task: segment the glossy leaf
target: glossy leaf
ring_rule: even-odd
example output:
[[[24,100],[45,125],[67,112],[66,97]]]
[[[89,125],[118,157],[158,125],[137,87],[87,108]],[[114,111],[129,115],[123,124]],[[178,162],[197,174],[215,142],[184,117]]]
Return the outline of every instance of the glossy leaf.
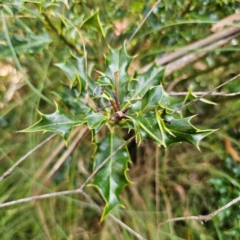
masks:
[[[190,143],[197,147],[199,150],[199,144],[200,140],[201,140],[208,135],[214,132],[216,130],[202,130],[198,129],[191,124],[190,121],[194,116],[185,118],[178,118],[172,115],[166,115],[162,117],[164,117],[165,121],[167,121],[171,124],[165,124],[167,131],[165,129],[165,141],[167,146],[168,146],[173,143],[185,141]]]
[[[39,113],[41,117],[41,119],[35,124],[28,128],[21,131],[22,132],[35,132],[39,131],[48,132],[52,132],[57,133],[64,137],[65,140],[67,141],[73,127],[83,124],[86,120],[74,117],[71,116],[67,114],[56,104],[56,110],[54,113],[50,114],[44,114],[40,112]]]
[[[132,125],[132,129],[136,130],[135,131],[135,134],[139,144],[140,144],[142,140],[146,139],[150,139],[155,143],[160,146],[162,145],[165,146],[164,140],[160,131],[156,124],[156,120],[154,123],[154,118],[152,117],[145,118],[141,116],[139,116],[135,118],[131,118]]]
[[[161,84],[160,86],[159,86],[149,89],[143,97],[142,100],[142,112],[149,112],[149,111],[154,109],[159,106],[160,107],[164,108],[170,106],[171,103],[176,101],[173,98],[166,93],[163,88]]]
[[[85,20],[81,27],[90,28],[92,28],[102,35],[104,38],[105,36],[105,32],[100,21],[99,17],[99,13],[98,11],[96,12],[91,16],[87,19]]]
[[[106,116],[100,113],[96,113],[95,112],[91,113],[89,116],[88,114],[87,121],[87,122],[89,129],[93,129],[98,128],[98,127],[103,125],[108,119]]]
[[[89,89],[91,90],[90,92],[92,95],[95,89],[96,89],[97,85],[90,77],[86,75],[86,67],[84,57],[82,57],[72,56],[72,60],[68,59],[64,62],[54,64],[58,67],[65,73],[70,82],[70,87],[72,88],[76,80],[78,81],[80,85],[79,90],[79,94],[81,94],[85,89],[87,83],[88,81],[88,91]],[[86,90],[85,93],[83,94],[86,94]]]
[[[69,80],[70,82],[70,87],[72,87],[75,82],[76,78],[77,80],[78,73],[76,68],[73,63],[69,60],[66,60],[66,62],[58,63],[55,64],[55,66],[59,67],[65,74]]]
[[[128,169],[128,165],[130,161],[130,157],[128,152],[127,147],[123,147],[123,148],[114,154],[111,158],[98,172],[95,176],[93,183],[89,185],[95,186],[98,189],[102,196],[106,204],[101,218],[101,222],[117,205],[124,207],[121,201],[119,196],[124,187],[130,183],[126,175]],[[121,145],[124,143],[124,140],[114,133],[110,133],[103,139],[97,144],[97,149],[95,155],[94,170],[108,157]]]
[[[114,78],[114,73],[118,71],[118,79],[120,98],[121,102],[122,102],[124,98],[127,91],[127,85],[130,79],[130,76],[129,76],[127,71],[130,63],[132,59],[133,58],[127,55],[125,47],[121,47],[123,48],[115,49],[111,49],[110,47],[110,51],[109,53],[106,57],[106,62],[107,68],[105,74],[108,77],[112,80],[112,85],[116,86],[115,85]]]
[[[129,92],[128,96],[132,98],[141,97],[151,88],[159,85],[163,82],[164,72],[164,68],[162,67],[160,67],[155,64],[148,70],[148,71],[142,74],[135,74],[134,78],[129,84]]]

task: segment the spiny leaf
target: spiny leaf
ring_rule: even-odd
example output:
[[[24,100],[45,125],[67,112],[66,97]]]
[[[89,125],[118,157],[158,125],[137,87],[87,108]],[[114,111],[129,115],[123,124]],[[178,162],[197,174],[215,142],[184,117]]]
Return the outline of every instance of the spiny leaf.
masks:
[[[75,82],[77,78],[78,72],[77,74],[77,70],[73,63],[69,60],[66,60],[66,62],[58,63],[55,64],[55,66],[59,67],[65,74],[69,80],[70,82],[70,87],[72,87]]]
[[[154,118],[152,117],[145,118],[141,116],[139,116],[135,118],[128,118],[131,119],[127,122],[131,121],[132,122],[132,126],[131,128],[135,130],[135,134],[139,144],[141,143],[141,141],[145,139],[149,139],[149,138],[158,145],[161,146],[161,145],[165,146],[164,140],[160,131],[156,124],[156,120],[154,123]]]
[[[95,112],[91,113],[90,115],[88,115],[86,119],[87,119],[87,123],[89,127],[89,129],[94,129],[98,127],[103,125],[108,119],[106,116],[100,113],[96,113]]]
[[[206,130],[202,130],[198,129],[191,124],[190,121],[194,116],[189,117],[185,118],[178,118],[172,115],[166,114],[167,115],[163,116],[165,120],[169,122],[171,124],[165,124],[165,126],[168,131],[165,130],[165,141],[167,146],[168,146],[173,143],[185,141],[190,143],[197,147],[199,150],[199,144],[200,140],[201,140],[208,135],[214,132],[215,130],[210,129]]]
[[[159,106],[163,108],[170,107],[171,103],[174,103],[176,100],[167,94],[164,90],[161,84],[160,86],[154,87],[148,90],[142,99],[142,112],[149,112],[149,111],[154,109],[158,106]]]
[[[90,95],[93,94],[94,90],[96,89],[97,85],[90,77],[86,75],[86,67],[84,57],[80,57],[74,56],[72,54],[72,59],[67,59],[65,62],[57,63],[54,65],[58,67],[65,73],[70,82],[70,87],[72,88],[77,79],[80,85],[79,89],[79,93],[80,95],[83,91],[84,92],[87,82],[88,82],[88,87],[90,91],[91,89]],[[86,94],[86,93],[87,92],[83,93]]]
[[[111,49],[110,47],[110,51],[106,57],[106,62],[107,68],[105,74],[108,77],[112,80],[112,85],[115,85],[114,80],[114,73],[118,71],[118,73],[119,93],[121,102],[122,102],[126,93],[127,89],[126,87],[130,79],[130,78],[127,71],[130,63],[133,57],[131,57],[127,55],[125,47],[121,47],[123,48],[115,49]]]
[[[100,21],[99,16],[99,11],[96,12],[86,20],[85,21],[82,25],[81,27],[92,28],[102,35],[104,38],[105,36],[105,32]]]
[[[21,131],[22,132],[38,132],[36,131],[52,132],[57,133],[64,137],[64,138],[67,142],[67,140],[73,127],[83,124],[86,120],[70,116],[67,114],[56,104],[56,110],[54,113],[50,114],[44,114],[40,112],[39,113],[41,117],[41,119],[35,124],[28,128]]]
[[[162,67],[160,67],[155,64],[148,70],[148,71],[142,74],[135,74],[134,78],[129,84],[129,92],[128,96],[132,98],[141,97],[150,89],[148,88],[154,87],[161,84],[163,82],[164,72],[164,68]]]
[[[103,198],[106,204],[101,218],[101,222],[117,205],[124,207],[119,197],[120,193],[126,185],[130,183],[126,175],[128,168],[128,164],[130,161],[130,157],[126,146],[113,155],[111,159],[101,168],[95,176],[93,183],[89,185],[97,187]],[[110,133],[102,140],[97,144],[97,149],[95,155],[94,170],[110,155],[121,145],[124,143],[124,140],[115,134],[114,133]]]

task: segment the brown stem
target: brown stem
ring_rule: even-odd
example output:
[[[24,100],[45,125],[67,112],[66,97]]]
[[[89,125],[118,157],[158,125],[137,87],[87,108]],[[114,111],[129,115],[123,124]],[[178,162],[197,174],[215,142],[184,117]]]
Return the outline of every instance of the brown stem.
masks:
[[[118,79],[118,71],[117,71],[115,72],[114,73],[115,88],[115,95],[117,107],[117,111],[120,111],[120,99],[119,94]]]

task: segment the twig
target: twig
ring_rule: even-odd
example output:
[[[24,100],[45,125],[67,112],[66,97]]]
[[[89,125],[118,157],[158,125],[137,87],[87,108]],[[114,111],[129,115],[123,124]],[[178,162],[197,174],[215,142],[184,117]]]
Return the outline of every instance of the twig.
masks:
[[[196,52],[189,54],[178,59],[172,62],[171,62],[167,65],[166,66],[165,72],[165,76],[169,76],[170,75],[174,72],[181,69],[186,66],[200,58],[201,58],[207,54],[208,54],[209,51],[212,51],[217,48],[229,42],[234,38],[240,35],[240,32],[239,32],[235,34],[230,36],[230,37],[225,38],[213,43],[210,45]],[[199,52],[200,51],[202,52]]]
[[[216,92],[193,92],[193,94],[198,96],[200,95],[200,97],[198,99],[198,100],[204,96],[209,95],[214,96],[231,97],[240,95],[240,92],[232,93]],[[187,92],[168,92],[169,95],[174,96],[185,96],[189,93]],[[130,98],[125,100],[126,102],[133,101],[137,101],[143,99],[140,97],[136,97],[138,98]]]
[[[229,39],[227,40],[229,41],[240,33],[240,28],[238,27],[230,27],[220,32],[213,34],[206,38],[202,40],[196,42],[186,47],[184,47],[171,53],[166,54],[161,57],[156,59],[156,63],[161,66],[165,66],[169,63],[175,62],[175,60],[176,60],[186,55],[187,55],[194,50],[198,50],[203,47],[212,46],[214,45],[212,44],[217,44],[217,45],[214,46],[222,46],[220,45],[227,43],[221,40]],[[139,71],[142,73],[147,71],[153,64],[154,63],[151,63],[146,65]],[[223,44],[218,44],[220,42]],[[170,75],[170,73],[167,74]],[[200,53],[195,53],[198,54]]]
[[[180,110],[193,103],[206,96],[209,95],[216,90],[227,84],[231,82],[239,77],[240,77],[240,74],[239,74],[234,77],[221,84],[215,88],[214,88],[208,92],[200,96],[199,96],[193,100],[185,104],[179,108],[178,108],[171,113],[174,113]]]
[[[208,95],[216,96],[220,96],[227,97],[236,96],[240,95],[240,92],[232,93],[217,92],[213,92],[210,94]],[[188,94],[188,92],[170,92],[167,94],[174,96],[184,96]],[[193,94],[198,96],[199,95],[203,95],[207,93],[208,92],[193,92]]]
[[[84,188],[88,183],[96,174],[111,158],[117,152],[131,141],[134,137],[134,136],[132,137],[126,141],[121,145],[110,155],[103,161],[87,179],[78,189],[65,191],[49,193],[25,198],[8,202],[0,204],[0,208],[17,204],[30,201],[48,198],[65,195],[73,194],[82,193],[82,192]],[[31,150],[28,154],[31,152],[32,152]],[[51,136],[52,137],[56,135]]]
[[[18,204],[32,201],[37,200],[49,198],[60,196],[68,195],[73,194],[81,193],[83,191],[79,189],[73,189],[75,190],[71,190],[56,192],[50,193],[34,196],[29,197],[16,200],[0,204],[0,208],[1,208]]]
[[[128,41],[127,39],[126,46],[127,46],[131,41],[136,34],[142,26],[147,19],[154,9],[161,1],[162,0],[158,0],[147,14],[145,17],[134,32],[129,39]]]
[[[46,186],[49,182],[50,180],[59,169],[66,160],[67,158],[72,152],[78,143],[86,136],[89,131],[90,130],[86,127],[84,127],[80,132],[77,137],[75,137],[73,141],[64,153],[58,160],[54,166],[51,170],[46,176],[44,180],[44,181],[43,185]]]
[[[234,199],[222,207],[207,215],[190,216],[175,218],[169,219],[159,224],[158,226],[160,226],[166,223],[171,222],[179,221],[192,220],[197,220],[201,222],[201,223],[206,222],[212,219],[212,217],[216,216],[218,214],[228,208],[240,201],[240,196],[238,196],[238,197]]]
[[[46,143],[54,137],[57,135],[55,134],[52,135],[43,141],[31,150],[21,158],[10,168],[0,177],[0,182],[5,178],[9,176],[17,166],[18,166],[30,155],[35,151]]]
[[[135,236],[140,240],[147,240],[144,238],[139,234],[132,229],[121,221],[114,216],[115,215],[110,214],[110,217],[121,226]]]
[[[120,111],[120,98],[119,93],[118,78],[118,72],[116,72],[118,71],[114,72],[115,89],[115,98],[117,107],[117,111]]]

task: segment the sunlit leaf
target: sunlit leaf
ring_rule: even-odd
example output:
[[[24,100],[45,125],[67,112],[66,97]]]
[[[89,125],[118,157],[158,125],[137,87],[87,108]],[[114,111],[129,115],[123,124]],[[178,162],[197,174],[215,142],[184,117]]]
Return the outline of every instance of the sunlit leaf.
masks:
[[[96,113],[95,112],[91,113],[91,114],[87,116],[87,123],[90,129],[93,129],[103,125],[108,119],[106,116],[100,113]]]
[[[125,186],[130,183],[126,175],[128,169],[128,165],[130,161],[130,157],[128,152],[127,147],[123,147],[123,148],[115,153],[109,160],[98,172],[95,176],[94,180],[91,185],[97,187],[103,198],[105,202],[105,207],[101,219],[102,220],[118,205],[124,207],[119,197],[120,194]],[[103,139],[97,144],[97,149],[95,155],[94,170],[121,145],[124,143],[124,140],[115,134],[114,133],[110,133]]]

